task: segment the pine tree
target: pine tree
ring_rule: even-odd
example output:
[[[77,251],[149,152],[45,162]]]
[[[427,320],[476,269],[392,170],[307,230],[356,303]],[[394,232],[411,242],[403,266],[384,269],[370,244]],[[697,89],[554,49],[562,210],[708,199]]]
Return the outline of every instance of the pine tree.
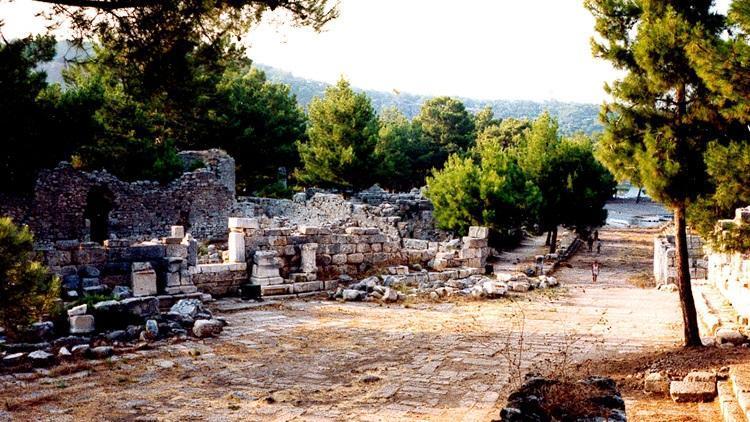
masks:
[[[378,140],[379,122],[369,98],[363,93],[355,93],[348,82],[342,78],[336,85],[328,88],[324,97],[314,99],[309,106],[309,116],[308,141],[297,143],[303,168],[297,171],[297,179],[304,184],[326,187],[350,189],[360,189],[368,187],[375,179],[375,165],[373,161],[374,151]]]
[[[715,237],[715,224],[718,219],[734,217],[735,209],[746,206],[750,201],[750,131],[746,128],[750,118],[750,0],[734,0],[728,15],[728,36],[715,39],[697,39],[689,46],[689,55],[698,73],[715,96],[714,103],[718,105],[722,126],[719,131],[724,135],[710,144],[705,156],[709,178],[712,187],[711,191],[703,195],[688,208],[688,217],[691,225],[697,228],[701,235],[715,242],[722,240]],[[731,245],[722,244],[714,245],[725,249]]]
[[[717,40],[724,28],[724,18],[712,11],[712,0],[586,0],[585,4],[595,17],[599,38],[592,41],[594,56],[610,61],[617,69],[625,71],[625,76],[605,88],[614,100],[603,107],[602,114],[605,132],[601,147],[617,152],[620,159],[606,161],[613,173],[622,174],[624,162],[637,163],[637,172],[650,195],[673,209],[677,244],[677,279],[684,324],[684,341],[686,346],[701,346],[689,271],[689,260],[686,241],[686,207],[702,192],[708,189],[705,164],[703,156],[709,142],[721,136],[717,132],[717,116],[710,92],[695,70],[689,56],[689,46],[698,40]]]

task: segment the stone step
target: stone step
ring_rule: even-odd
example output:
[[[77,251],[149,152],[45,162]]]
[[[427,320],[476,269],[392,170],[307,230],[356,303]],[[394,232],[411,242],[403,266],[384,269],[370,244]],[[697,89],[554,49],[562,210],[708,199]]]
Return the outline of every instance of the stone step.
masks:
[[[727,329],[743,331],[738,323],[739,319],[737,313],[716,287],[704,280],[695,280],[693,283],[696,308],[700,322],[703,326],[705,333],[713,337],[719,329]]]
[[[737,404],[745,418],[746,422],[750,420],[750,364],[746,364],[744,365],[735,365],[730,368],[729,382],[731,383],[732,391]]]
[[[718,399],[722,416],[724,422],[748,422],[744,412],[742,410],[736,398],[731,380],[721,381],[717,382],[718,395]]]

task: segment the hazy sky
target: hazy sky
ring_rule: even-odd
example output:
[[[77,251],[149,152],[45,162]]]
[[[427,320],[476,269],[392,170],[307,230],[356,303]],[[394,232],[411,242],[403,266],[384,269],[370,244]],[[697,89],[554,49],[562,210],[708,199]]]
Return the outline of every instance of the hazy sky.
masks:
[[[344,74],[356,87],[437,95],[452,95],[485,99],[555,100],[600,103],[604,98],[603,83],[616,77],[615,71],[606,63],[592,58],[589,41],[593,33],[593,19],[578,0],[341,0],[340,17],[328,25],[322,33],[284,25],[281,18],[271,16],[249,36],[250,54],[255,61],[277,67],[299,76],[330,82]],[[0,18],[6,22],[3,31],[6,37],[16,37],[43,28],[43,21],[32,19],[40,4],[29,0],[17,0],[10,3],[0,1]],[[729,0],[720,0],[721,7],[725,8]]]

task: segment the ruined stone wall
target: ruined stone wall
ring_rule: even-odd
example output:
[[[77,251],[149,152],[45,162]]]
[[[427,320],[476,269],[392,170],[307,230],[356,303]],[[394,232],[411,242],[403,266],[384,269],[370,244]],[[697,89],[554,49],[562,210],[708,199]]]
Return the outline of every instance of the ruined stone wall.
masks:
[[[472,227],[468,236],[461,240],[455,239],[448,242],[437,242],[418,239],[388,237],[377,227],[341,226],[326,227],[312,226],[280,227],[263,227],[257,218],[238,218],[229,218],[230,227],[228,256],[230,262],[246,262],[251,282],[260,285],[263,295],[277,295],[307,293],[329,288],[327,282],[343,275],[358,278],[383,272],[386,267],[409,266],[422,269],[431,268],[439,272],[451,268],[470,268],[483,271],[488,252],[486,228]]]
[[[214,296],[222,296],[236,294],[241,284],[248,281],[247,263],[223,263],[221,264],[209,264],[199,265],[190,269],[193,283],[199,291],[210,294]]]
[[[303,244],[317,244],[315,255],[318,273],[324,278],[331,278],[341,274],[345,274],[355,277],[373,268],[403,264],[408,257],[402,254],[401,243],[397,240],[391,240],[376,228],[368,228],[352,227],[335,232],[325,228],[303,226],[297,230],[290,228],[245,228],[246,257],[252,257],[256,251],[276,251],[282,262],[280,276],[285,279],[294,273],[301,272],[301,249]],[[420,252],[411,255],[415,262],[425,262],[432,258],[430,254]]]
[[[278,225],[290,227],[305,225],[330,227],[355,225],[363,227],[374,227],[390,238],[413,238],[431,240],[447,240],[451,235],[435,228],[432,204],[417,191],[408,193],[394,194],[388,193],[378,188],[372,188],[354,195],[349,201],[339,194],[320,193],[298,194],[291,200],[265,198],[243,197],[238,199],[237,215],[248,217],[263,217],[276,220]],[[268,227],[272,224],[266,223],[261,219],[261,223]]]
[[[5,193],[0,193],[0,217],[9,217],[17,224],[28,224],[28,222],[31,210],[32,196],[27,194]]]
[[[54,169],[41,172],[35,186],[31,215],[28,221],[38,241],[72,240],[87,240],[91,231],[86,222],[87,205],[94,194],[112,206],[108,215],[107,228],[109,238],[140,240],[167,236],[171,225],[183,225],[195,238],[204,239],[226,236],[226,221],[235,204],[233,181],[234,176],[227,173],[227,167],[234,168],[234,160],[221,151],[213,150],[204,153],[211,163],[208,167],[185,173],[179,178],[166,185],[148,181],[124,182],[105,171],[85,172],[74,169],[67,163],[62,163]],[[185,153],[186,160],[201,157],[198,152]]]
[[[654,277],[657,285],[668,284],[675,284],[677,275],[676,260],[676,248],[674,235],[662,235],[654,237],[654,254],[653,265]],[[695,235],[687,235],[688,251],[690,262],[691,277],[698,279],[706,278],[706,273],[707,263],[705,258],[704,243],[700,237]]]
[[[745,321],[750,320],[750,254],[737,252],[722,252],[708,249],[708,281],[717,287],[727,300],[729,300],[736,311]],[[717,230],[725,230],[750,224],[750,207],[737,209],[734,220],[720,220],[717,225]]]

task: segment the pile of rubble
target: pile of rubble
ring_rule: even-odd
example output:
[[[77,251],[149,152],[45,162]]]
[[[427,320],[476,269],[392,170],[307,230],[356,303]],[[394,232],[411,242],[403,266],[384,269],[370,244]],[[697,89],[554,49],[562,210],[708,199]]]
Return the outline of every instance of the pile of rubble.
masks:
[[[473,269],[459,269],[440,272],[428,272],[424,270],[410,273],[407,265],[388,268],[389,274],[384,276],[374,276],[352,283],[350,278],[342,277],[339,281],[351,283],[348,287],[340,287],[334,292],[329,292],[329,298],[347,301],[374,301],[395,302],[410,297],[428,297],[434,300],[442,298],[458,296],[479,299],[489,299],[503,297],[510,293],[525,293],[535,289],[543,289],[555,287],[559,284],[555,277],[542,276],[530,277],[522,273],[503,273],[491,276],[476,274],[480,271]]]
[[[529,375],[522,386],[515,391],[509,396],[506,407],[501,410],[499,422],[548,421],[554,420],[583,422],[596,421],[623,422],[627,421],[625,403],[613,379],[602,377],[592,377],[576,382],[563,381]]]
[[[0,367],[11,371],[29,366],[44,367],[79,358],[94,359],[105,359],[123,351],[145,346],[149,342],[168,339],[185,340],[190,336],[204,338],[218,335],[226,324],[223,319],[214,317],[199,299],[183,299],[174,304],[168,312],[160,313],[158,299],[153,297],[103,301],[92,305],[84,304],[70,307],[67,311],[67,318],[57,322],[48,321],[35,324],[19,336],[24,342],[9,343],[0,335]]]

